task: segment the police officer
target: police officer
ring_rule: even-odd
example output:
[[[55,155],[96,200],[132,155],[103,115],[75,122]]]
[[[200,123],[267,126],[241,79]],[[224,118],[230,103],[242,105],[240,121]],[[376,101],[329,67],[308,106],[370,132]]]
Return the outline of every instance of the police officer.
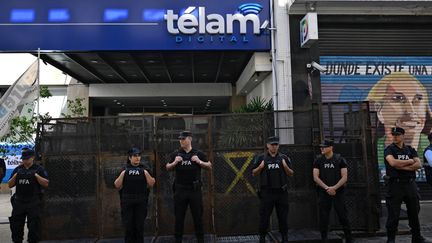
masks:
[[[147,214],[147,207],[149,192],[148,188],[153,186],[155,183],[155,179],[151,176],[149,168],[140,163],[141,161],[141,151],[136,148],[131,148],[128,152],[127,164],[114,183],[115,187],[120,190],[120,199],[122,220],[125,230],[125,243],[140,243],[144,242],[144,225]]]
[[[166,165],[166,170],[175,170],[175,178],[173,187],[174,191],[174,202],[175,224],[175,237],[176,243],[182,243],[185,216],[188,206],[190,207],[194,223],[197,240],[198,243],[204,243],[203,219],[202,218],[203,212],[201,172],[201,167],[207,170],[211,170],[212,166],[211,162],[207,160],[207,156],[202,151],[192,148],[192,133],[189,131],[182,131],[179,136],[180,144],[180,148],[172,153],[170,161]]]
[[[260,215],[259,229],[260,239],[260,243],[264,243],[268,228],[271,214],[275,206],[279,225],[279,229],[282,236],[282,242],[284,243],[288,242],[287,236],[288,230],[287,218],[289,206],[288,202],[287,181],[287,176],[293,176],[294,172],[293,172],[290,158],[279,152],[279,138],[274,136],[267,138],[267,152],[256,157],[252,172],[253,177],[259,175],[260,187],[259,191],[260,203],[259,211]]]
[[[427,183],[430,185],[432,185],[432,134],[431,132],[428,136],[428,139],[430,143],[429,145],[424,151],[423,155],[424,169]]]
[[[387,243],[394,243],[397,230],[402,200],[406,203],[408,217],[412,235],[412,243],[421,243],[426,242],[421,235],[418,214],[420,209],[418,192],[416,182],[415,184],[416,171],[421,168],[421,162],[415,149],[405,144],[404,139],[405,130],[400,127],[394,127],[390,129],[393,139],[393,143],[386,147],[384,152],[385,160],[386,174],[388,178],[388,185],[386,199],[386,204],[388,211],[388,216],[386,224],[387,232]]]
[[[313,164],[313,178],[317,186],[319,213],[319,226],[321,234],[322,242],[328,242],[328,234],[329,214],[333,205],[343,229],[346,241],[348,243],[354,242],[352,238],[350,223],[347,216],[347,211],[344,198],[344,190],[348,175],[346,160],[338,154],[333,152],[333,148],[334,142],[331,140],[324,140],[320,145],[321,155],[317,157]]]
[[[2,182],[4,177],[5,177],[6,173],[6,167],[5,160],[2,158],[0,158],[0,186]],[[1,190],[1,185],[0,187],[0,192]]]
[[[21,157],[22,163],[14,169],[8,182],[9,189],[16,186],[16,192],[13,197],[12,202],[12,216],[9,218],[12,235],[12,239],[14,243],[19,243],[23,242],[24,229],[24,225],[27,217],[28,237],[28,243],[40,242],[40,236],[41,198],[43,191],[42,187],[48,187],[49,183],[47,173],[43,167],[34,163],[35,153],[34,151],[28,148],[23,148]]]

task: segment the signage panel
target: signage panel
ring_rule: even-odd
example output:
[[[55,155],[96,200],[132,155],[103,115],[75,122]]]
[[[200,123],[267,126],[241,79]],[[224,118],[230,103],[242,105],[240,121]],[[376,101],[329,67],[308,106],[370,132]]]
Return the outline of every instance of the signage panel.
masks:
[[[36,51],[39,47],[43,50],[66,51],[133,50],[270,50],[270,34],[267,28],[269,21],[269,4],[267,0],[238,1],[198,0],[190,1],[186,0],[180,1],[167,0],[149,1],[125,0],[78,0],[74,1],[66,0],[22,0],[18,1],[8,0],[1,0],[0,5],[0,51],[17,52]]]

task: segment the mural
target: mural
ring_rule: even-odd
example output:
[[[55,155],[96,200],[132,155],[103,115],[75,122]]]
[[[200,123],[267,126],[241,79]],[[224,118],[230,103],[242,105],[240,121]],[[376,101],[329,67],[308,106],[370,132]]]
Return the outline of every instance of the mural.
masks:
[[[319,63],[326,67],[327,71],[321,74],[322,98],[323,102],[336,102],[369,101],[371,110],[376,111],[379,121],[377,133],[378,139],[377,147],[379,164],[381,176],[385,174],[383,149],[392,142],[390,128],[396,126],[402,127],[406,130],[405,142],[417,149],[420,158],[423,159],[423,151],[428,145],[427,135],[431,132],[432,124],[431,108],[432,102],[431,94],[432,90],[432,57],[395,57],[373,56],[322,56]],[[423,170],[418,172],[418,180],[425,180]]]

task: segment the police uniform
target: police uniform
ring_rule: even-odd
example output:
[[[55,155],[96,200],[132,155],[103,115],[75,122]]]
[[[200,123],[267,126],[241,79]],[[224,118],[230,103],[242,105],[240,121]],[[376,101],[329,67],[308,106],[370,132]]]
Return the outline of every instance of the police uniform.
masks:
[[[425,174],[426,180],[429,185],[432,185],[432,144],[432,134],[431,132],[428,136],[428,139],[430,143],[428,147],[426,148],[425,149],[423,155],[423,163]]]
[[[284,160],[289,168],[292,168],[292,166],[290,158],[284,154],[278,152],[274,157],[270,153],[266,152],[266,153],[258,155],[255,160],[252,169],[256,168],[264,161],[265,166],[259,175],[259,192],[258,192],[260,200],[259,212],[260,216],[259,227],[260,240],[263,241],[267,233],[271,214],[275,207],[278,220],[280,233],[281,233],[283,242],[287,242],[288,226],[287,220],[289,209],[287,186],[288,181],[286,173],[283,167],[282,161]],[[277,137],[269,137],[270,140],[274,139],[274,141],[278,143],[279,141]]]
[[[9,219],[13,242],[20,243],[23,241],[24,229],[24,225],[27,217],[28,237],[28,242],[31,243],[39,242],[40,240],[41,201],[43,190],[41,186],[38,182],[35,176],[35,173],[44,178],[47,179],[48,177],[47,173],[43,167],[34,163],[33,163],[31,167],[27,168],[22,164],[15,168],[12,173],[10,179],[16,174],[15,184],[16,188],[16,192],[12,197],[12,214]],[[32,150],[22,151],[22,159],[29,158],[35,154]]]
[[[395,242],[395,237],[397,230],[402,200],[404,201],[407,207],[407,212],[412,235],[412,243],[419,243],[424,242],[424,240],[420,233],[420,228],[418,215],[420,208],[418,190],[415,180],[416,176],[416,172],[396,169],[390,165],[386,158],[388,155],[392,155],[396,160],[409,160],[418,157],[416,150],[410,146],[403,144],[403,148],[399,148],[396,144],[392,143],[385,149],[384,154],[386,171],[386,175],[389,177],[386,198],[386,204],[388,211],[388,216],[386,226],[387,230],[388,242]],[[397,127],[392,129],[392,133],[397,134],[404,134],[404,129]]]
[[[188,206],[190,207],[194,223],[196,236],[198,243],[204,242],[203,218],[203,212],[201,172],[201,167],[190,159],[195,155],[202,161],[208,161],[207,156],[201,151],[193,148],[188,153],[181,148],[171,154],[170,164],[174,161],[176,156],[182,157],[182,161],[177,164],[175,168],[175,179],[173,187],[174,193],[175,232],[176,242],[182,242],[182,239],[184,227],[184,222],[185,216]]]
[[[342,186],[336,190],[336,194],[333,196],[328,194],[326,190],[318,186],[317,187],[319,214],[319,226],[322,238],[325,242],[327,239],[329,219],[329,214],[333,205],[337,214],[339,221],[343,228],[345,237],[348,242],[352,242],[350,223],[347,216],[347,208],[346,210],[344,195],[345,187]],[[332,157],[328,159],[323,155],[319,155],[313,163],[313,168],[318,169],[319,171],[319,177],[326,185],[333,186],[337,184],[342,177],[341,174],[341,169],[347,168],[347,161],[339,154],[333,153]],[[333,146],[333,141],[327,140],[322,143],[322,147]]]
[[[147,166],[140,164],[136,166],[129,164],[124,169],[125,172],[123,180],[123,186],[120,192],[121,214],[123,223],[125,230],[125,243],[140,243],[144,242],[144,225],[147,215],[147,211],[149,191],[144,171],[145,169],[150,174],[150,170]],[[129,155],[140,154],[140,151],[136,149],[129,150]]]

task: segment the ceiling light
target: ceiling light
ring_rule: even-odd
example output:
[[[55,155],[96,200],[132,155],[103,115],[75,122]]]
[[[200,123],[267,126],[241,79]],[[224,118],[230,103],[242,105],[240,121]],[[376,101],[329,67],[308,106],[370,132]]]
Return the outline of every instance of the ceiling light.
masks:
[[[147,63],[155,63],[157,61],[153,60],[147,60]]]
[[[124,107],[126,105],[123,104],[120,106]]]
[[[106,75],[109,77],[113,77],[115,75],[111,74]]]
[[[211,102],[211,99],[208,99],[207,102]]]
[[[119,63],[120,63],[124,64],[128,62],[124,60],[120,60]]]
[[[164,98],[163,100],[162,98],[161,102],[165,102]]]
[[[118,105],[121,105],[121,102],[117,102]]]
[[[165,107],[167,107],[167,104],[162,105]]]
[[[91,63],[96,63],[94,64],[98,63],[98,60],[91,60]]]
[[[258,79],[256,78],[253,80],[256,82],[258,82]]]
[[[115,100],[114,98],[113,102],[117,102],[116,98]]]

